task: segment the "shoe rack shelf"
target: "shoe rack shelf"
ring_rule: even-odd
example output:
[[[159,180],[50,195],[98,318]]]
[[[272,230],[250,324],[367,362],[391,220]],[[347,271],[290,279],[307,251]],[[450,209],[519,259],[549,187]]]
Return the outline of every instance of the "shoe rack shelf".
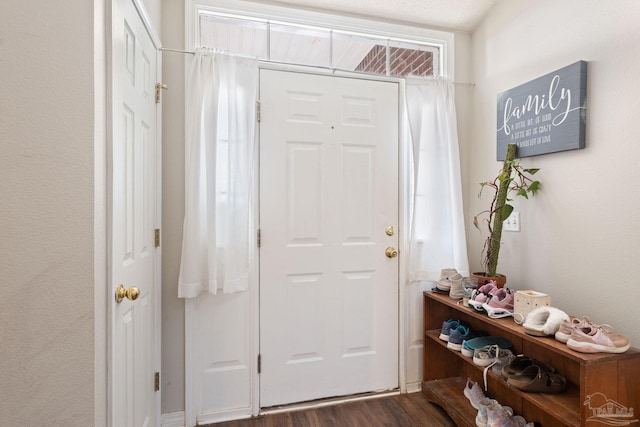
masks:
[[[498,375],[489,370],[487,374],[488,396],[511,408],[518,414],[542,427],[568,426],[595,427],[609,425],[604,417],[618,421],[631,421],[640,419],[640,350],[633,348],[622,354],[610,354],[606,353],[586,354],[573,351],[552,337],[536,337],[526,334],[521,326],[516,324],[512,318],[491,319],[484,313],[466,307],[445,295],[427,291],[424,295],[424,306],[423,319],[424,331],[422,392],[428,400],[441,406],[459,426],[475,426],[476,412],[462,393],[467,377],[483,385],[483,368],[476,366],[470,358],[447,348],[445,343],[439,339],[442,323],[449,319],[465,320],[475,330],[483,330],[492,335],[501,336],[512,341],[514,354],[522,354],[539,360],[553,367],[567,379],[567,389],[561,394],[527,393],[510,386]],[[603,410],[620,414],[615,418],[605,414]],[[635,421],[632,425],[639,425],[640,421]]]

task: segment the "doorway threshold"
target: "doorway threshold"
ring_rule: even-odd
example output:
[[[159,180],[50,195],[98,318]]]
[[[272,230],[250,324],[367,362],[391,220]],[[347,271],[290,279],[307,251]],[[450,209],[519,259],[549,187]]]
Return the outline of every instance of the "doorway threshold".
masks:
[[[400,394],[400,389],[393,389],[379,392],[370,392],[338,397],[325,398],[311,401],[295,403],[284,405],[261,408],[259,414],[260,416],[265,415],[304,410],[317,408],[335,405],[352,402],[377,398],[395,396]]]

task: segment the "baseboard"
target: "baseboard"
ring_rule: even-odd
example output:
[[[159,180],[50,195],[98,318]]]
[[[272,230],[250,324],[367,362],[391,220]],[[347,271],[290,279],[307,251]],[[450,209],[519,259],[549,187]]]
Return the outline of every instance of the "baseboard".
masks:
[[[181,412],[177,412],[162,414],[162,418],[161,425],[163,427],[184,427],[185,421],[185,416],[184,411],[179,411]]]
[[[407,383],[406,385],[406,389],[407,393],[420,392],[422,388],[422,383],[420,382],[415,382],[413,383]]]

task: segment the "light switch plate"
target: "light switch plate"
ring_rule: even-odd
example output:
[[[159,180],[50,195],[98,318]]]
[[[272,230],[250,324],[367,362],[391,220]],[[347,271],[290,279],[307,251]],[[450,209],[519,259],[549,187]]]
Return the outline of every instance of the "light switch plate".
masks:
[[[520,217],[519,212],[517,212],[513,211],[509,217],[503,222],[503,231],[508,231],[519,232],[520,230]]]

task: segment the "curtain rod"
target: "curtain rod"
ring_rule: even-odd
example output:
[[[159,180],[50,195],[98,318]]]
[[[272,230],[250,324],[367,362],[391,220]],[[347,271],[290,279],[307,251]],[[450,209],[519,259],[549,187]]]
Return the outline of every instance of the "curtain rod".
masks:
[[[190,51],[179,49],[174,49],[170,48],[160,47],[159,50],[164,51],[184,54],[195,55],[195,51]],[[466,86],[475,87],[475,83],[461,82],[455,82],[454,80],[453,84],[461,86]],[[291,65],[291,64],[283,62],[274,61],[266,60],[260,60],[260,61],[269,63],[287,65]],[[327,69],[329,70],[336,71],[335,68],[319,66],[315,66],[315,68]],[[242,56],[241,54],[237,56]],[[368,72],[364,74],[369,74]],[[347,71],[349,70],[344,70]]]
[[[189,54],[193,55],[196,53],[193,51],[188,51],[184,50],[161,47],[158,49],[161,51],[165,51],[178,53]]]

